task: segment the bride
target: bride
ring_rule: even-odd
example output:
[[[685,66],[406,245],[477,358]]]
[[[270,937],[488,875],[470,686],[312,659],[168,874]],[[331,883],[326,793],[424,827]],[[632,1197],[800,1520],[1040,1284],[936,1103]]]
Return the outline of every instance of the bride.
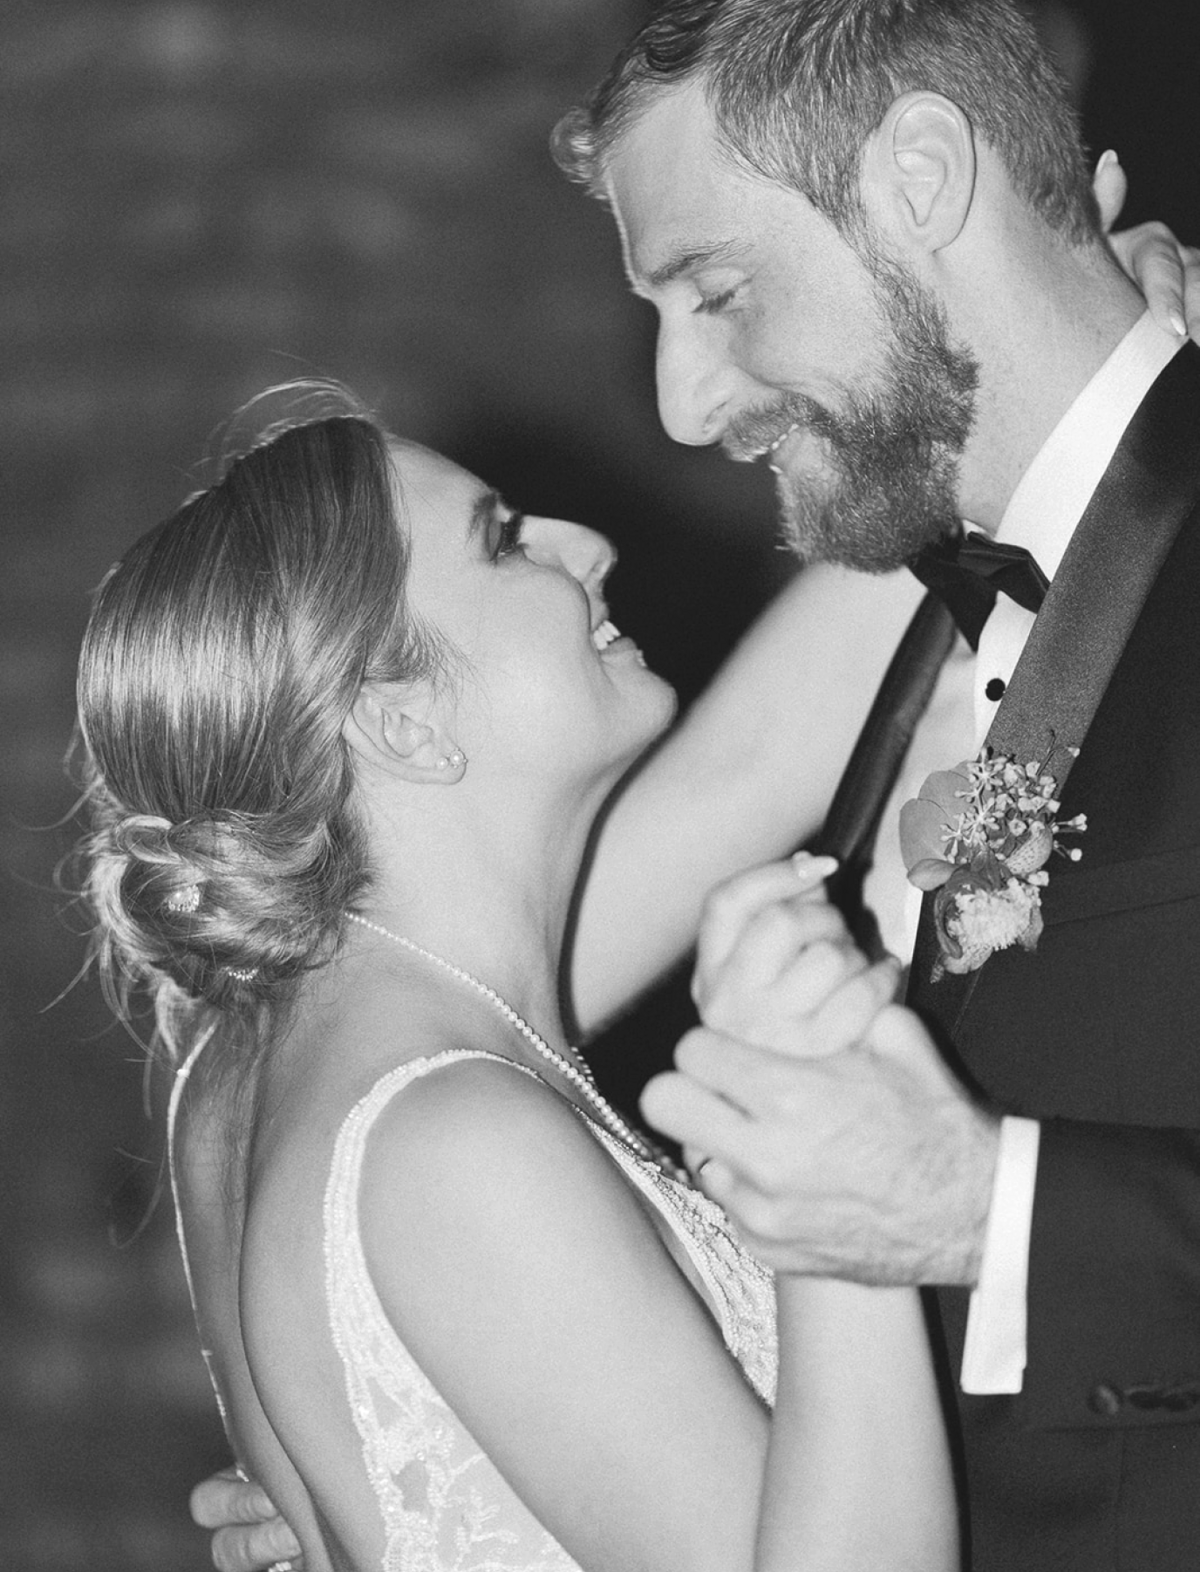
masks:
[[[608,619],[604,586],[614,555],[605,539],[573,523],[520,515],[466,471],[348,408],[271,434],[128,553],[101,587],[84,642],[79,688],[92,823],[89,889],[109,984],[153,990],[160,1043],[179,1060],[173,1162],[198,1324],[235,1453],[295,1529],[308,1572],[356,1569],[532,1569],[948,1568],[957,1563],[955,1514],[933,1372],[915,1293],[769,1275],[740,1249],[722,1215],[602,1096],[562,1028],[559,959],[581,857],[601,803],[672,717],[673,695]],[[801,745],[776,736],[770,692],[786,705],[790,660],[838,660],[866,617],[905,620],[914,591],[825,569],[815,589],[805,575],[741,656],[757,689],[716,688],[707,701],[725,756],[677,766],[724,772],[731,811],[744,803],[737,757],[751,776]],[[743,1010],[820,1010],[853,1040],[892,993],[893,967],[862,968],[819,890],[827,859],[761,869],[734,884],[709,916],[709,981],[735,994],[754,917],[779,912],[801,942],[821,931],[831,942],[738,1002]],[[688,867],[667,824],[630,868],[632,900],[652,904],[655,879],[679,877],[672,910],[737,864],[810,831],[819,778],[720,850]],[[585,1024],[604,1018],[657,963],[645,926],[603,880],[579,927]],[[878,673],[855,672],[841,696],[855,726]],[[741,691],[761,693],[761,713],[742,713]]]

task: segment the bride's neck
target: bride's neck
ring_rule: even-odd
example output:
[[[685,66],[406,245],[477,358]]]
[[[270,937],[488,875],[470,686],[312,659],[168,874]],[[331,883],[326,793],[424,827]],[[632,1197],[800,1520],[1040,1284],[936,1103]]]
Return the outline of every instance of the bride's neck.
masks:
[[[559,1034],[558,970],[571,899],[585,843],[587,827],[580,817],[553,825],[516,810],[502,818],[460,810],[452,814],[434,813],[404,825],[377,825],[373,862],[376,876],[361,908],[365,916],[479,978],[548,1036]]]

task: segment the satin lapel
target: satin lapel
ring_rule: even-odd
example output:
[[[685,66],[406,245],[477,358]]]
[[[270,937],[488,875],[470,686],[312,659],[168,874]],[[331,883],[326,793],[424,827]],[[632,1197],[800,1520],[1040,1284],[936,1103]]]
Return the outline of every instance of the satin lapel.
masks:
[[[870,952],[880,947],[877,927],[862,905],[862,886],[872,853],[879,822],[917,724],[929,702],[940,669],[957,635],[953,620],[945,605],[930,593],[920,603],[892,659],[837,788],[821,832],[812,843],[812,849],[838,857],[840,866],[829,883],[830,898],[841,908],[859,943]]]
[[[1080,746],[1144,603],[1183,520],[1200,491],[1200,350],[1188,343],[1170,362],[1139,407],[1071,540],[987,736],[987,746],[1021,760],[1044,759],[1054,750],[1054,772],[1061,789],[1074,758],[1066,749]],[[952,1042],[980,973],[944,977],[935,985],[929,980],[937,949],[932,915],[933,897],[923,900],[907,1001],[940,1022]]]

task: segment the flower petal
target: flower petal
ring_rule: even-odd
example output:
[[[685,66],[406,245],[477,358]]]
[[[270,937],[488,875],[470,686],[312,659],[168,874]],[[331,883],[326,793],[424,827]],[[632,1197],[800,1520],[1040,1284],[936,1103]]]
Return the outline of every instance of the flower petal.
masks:
[[[938,803],[945,811],[947,823],[952,823],[962,811],[962,796],[971,790],[970,761],[965,761],[951,770],[934,772],[927,778],[919,793],[919,799]]]
[[[940,888],[953,875],[955,864],[939,858],[923,857],[908,870],[908,881],[922,891],[930,891]]]
[[[944,831],[946,827],[943,812],[937,803],[920,798],[907,801],[901,808],[899,821],[900,849],[906,868],[910,869],[922,860],[931,859],[941,860],[945,852]]]

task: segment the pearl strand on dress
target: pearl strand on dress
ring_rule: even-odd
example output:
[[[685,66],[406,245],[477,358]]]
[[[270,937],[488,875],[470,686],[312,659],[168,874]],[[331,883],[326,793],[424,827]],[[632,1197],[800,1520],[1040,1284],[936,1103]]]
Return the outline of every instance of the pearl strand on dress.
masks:
[[[479,993],[527,1040],[537,1053],[556,1069],[571,1084],[578,1088],[614,1134],[640,1156],[661,1166],[664,1158],[642,1134],[633,1128],[611,1105],[596,1086],[592,1071],[580,1055],[581,1065],[577,1065],[549,1045],[501,995],[477,977],[417,943],[355,913],[347,911],[345,915],[348,919],[431,963]]]

